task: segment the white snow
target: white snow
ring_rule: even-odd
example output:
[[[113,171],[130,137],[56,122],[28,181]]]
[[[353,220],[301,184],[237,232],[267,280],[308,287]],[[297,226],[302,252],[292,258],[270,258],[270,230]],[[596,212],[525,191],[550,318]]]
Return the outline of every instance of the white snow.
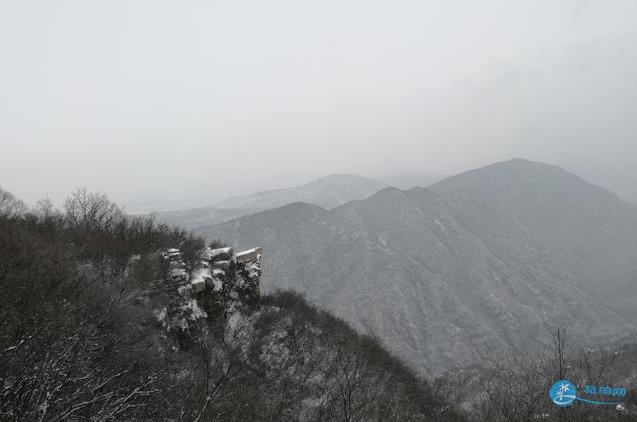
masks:
[[[191,283],[205,282],[206,278],[210,278],[212,276],[211,274],[210,269],[203,267],[197,269],[193,271],[191,281]]]
[[[169,271],[169,275],[171,278],[180,280],[187,281],[189,276],[184,268],[173,268]]]
[[[162,309],[158,311],[156,309],[154,312],[156,319],[163,325],[165,325],[165,321],[167,314],[167,309],[168,308],[164,307]]]
[[[190,282],[196,292],[203,291],[205,289],[206,281],[212,278],[212,276],[209,268],[202,267],[195,270],[192,274],[191,280]]]
[[[435,224],[440,228],[443,233],[446,233],[446,229],[442,223],[438,219],[434,219]]]
[[[208,251],[210,258],[208,259],[211,259],[219,255],[226,254],[231,254],[233,248],[229,247],[225,247],[223,248],[212,249]]]
[[[257,252],[257,250],[260,248],[253,248],[237,253],[236,255],[237,257],[246,255]]]
[[[213,286],[213,291],[218,292],[222,290],[223,286],[223,282],[219,279],[215,277],[212,278]]]
[[[259,276],[260,267],[258,263],[255,263],[251,262],[247,264],[246,263],[245,270],[248,274],[249,279],[250,278],[255,278]]]
[[[230,261],[226,260],[221,260],[223,261],[216,261],[214,264],[214,265],[219,266],[228,266],[230,265]]]
[[[207,247],[201,251],[201,255],[202,259],[207,260],[209,260],[213,257],[212,252],[213,250],[209,247]]]

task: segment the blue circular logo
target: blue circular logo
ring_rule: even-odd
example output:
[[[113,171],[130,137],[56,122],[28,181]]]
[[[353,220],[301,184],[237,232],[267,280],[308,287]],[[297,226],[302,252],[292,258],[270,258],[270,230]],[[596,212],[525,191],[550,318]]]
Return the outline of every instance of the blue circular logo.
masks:
[[[576,388],[574,384],[567,380],[560,380],[553,384],[549,392],[550,397],[554,404],[561,407],[567,407],[573,404],[577,397],[577,392]]]

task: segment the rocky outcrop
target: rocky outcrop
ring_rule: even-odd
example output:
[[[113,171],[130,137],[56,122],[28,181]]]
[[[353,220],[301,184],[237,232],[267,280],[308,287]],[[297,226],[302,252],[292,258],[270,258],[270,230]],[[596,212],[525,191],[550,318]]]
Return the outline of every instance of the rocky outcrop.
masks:
[[[168,331],[186,332],[190,330],[194,322],[213,314],[224,316],[242,307],[258,304],[260,294],[259,289],[262,249],[256,248],[235,254],[232,248],[226,247],[217,249],[205,248],[197,253],[196,262],[191,268],[185,262],[182,254],[178,249],[172,248],[161,252],[162,259],[167,266],[166,275],[167,294],[172,298],[170,303],[155,311],[156,317]]]

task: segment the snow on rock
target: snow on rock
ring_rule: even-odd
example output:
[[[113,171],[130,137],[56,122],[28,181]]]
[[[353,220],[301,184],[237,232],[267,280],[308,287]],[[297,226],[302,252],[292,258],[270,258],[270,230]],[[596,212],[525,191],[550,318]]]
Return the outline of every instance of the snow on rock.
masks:
[[[189,278],[189,276],[187,272],[184,268],[178,267],[174,268],[169,269],[169,277],[173,280],[179,282],[187,282]]]
[[[260,265],[259,264],[255,262],[256,263],[249,263],[245,265],[244,269],[247,273],[248,274],[248,278],[253,279],[260,277],[261,273]]]
[[[167,313],[167,308],[165,307],[162,308],[154,311],[155,318],[156,318],[158,322],[165,326],[165,324]]]
[[[186,283],[189,280],[190,276],[188,273],[180,251],[174,248],[166,249],[162,254],[163,258],[169,262],[168,277],[174,282],[178,284]]]
[[[212,275],[210,269],[205,267],[201,267],[193,271],[190,281],[190,283],[195,293],[199,293],[205,290],[206,284],[212,282]]]
[[[166,249],[161,252],[163,259],[167,261],[166,286],[173,302],[155,311],[155,318],[169,331],[175,330],[186,331],[191,329],[194,322],[207,317],[197,300],[201,300],[201,304],[215,303],[222,304],[226,312],[231,313],[258,302],[259,290],[261,248],[254,248],[234,255],[231,247],[217,249],[205,248],[197,252],[194,267],[185,262],[180,251],[174,248]],[[170,291],[178,293],[171,296]]]
[[[255,248],[249,249],[238,253],[234,256],[237,262],[243,264],[251,263],[255,263],[259,262],[259,260],[262,254],[262,250],[259,246]]]
[[[213,291],[216,292],[220,292],[223,288],[223,282],[218,278],[214,277],[211,279]]]
[[[208,259],[213,260],[219,260],[217,259],[227,260],[231,259],[233,251],[234,250],[230,247],[223,247],[225,248],[210,249],[208,253],[209,257]]]
[[[213,262],[213,265],[217,267],[226,268],[230,268],[231,262],[230,260],[219,260],[221,261],[217,261]]]
[[[206,312],[200,308],[195,298],[189,298],[189,299],[164,307],[154,312],[155,317],[160,324],[168,331],[187,331],[191,329],[194,322],[207,317]]]
[[[213,249],[209,248],[211,247],[205,247],[200,253],[201,259],[205,261],[210,261],[212,258]]]

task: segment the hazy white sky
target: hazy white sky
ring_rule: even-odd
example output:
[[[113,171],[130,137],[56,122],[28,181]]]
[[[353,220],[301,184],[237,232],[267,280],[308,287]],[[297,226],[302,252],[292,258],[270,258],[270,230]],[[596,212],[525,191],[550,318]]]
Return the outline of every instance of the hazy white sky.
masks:
[[[449,173],[516,156],[556,163],[617,189],[637,192],[637,12],[637,1],[530,0],[474,1],[373,0],[167,1],[159,0],[57,1],[0,0],[0,185],[30,202],[47,195],[58,201],[79,185],[110,193],[116,200],[127,201],[141,196],[199,192],[212,198],[228,196],[232,189],[246,191],[291,184],[331,173],[353,173],[370,176],[402,172]]]

